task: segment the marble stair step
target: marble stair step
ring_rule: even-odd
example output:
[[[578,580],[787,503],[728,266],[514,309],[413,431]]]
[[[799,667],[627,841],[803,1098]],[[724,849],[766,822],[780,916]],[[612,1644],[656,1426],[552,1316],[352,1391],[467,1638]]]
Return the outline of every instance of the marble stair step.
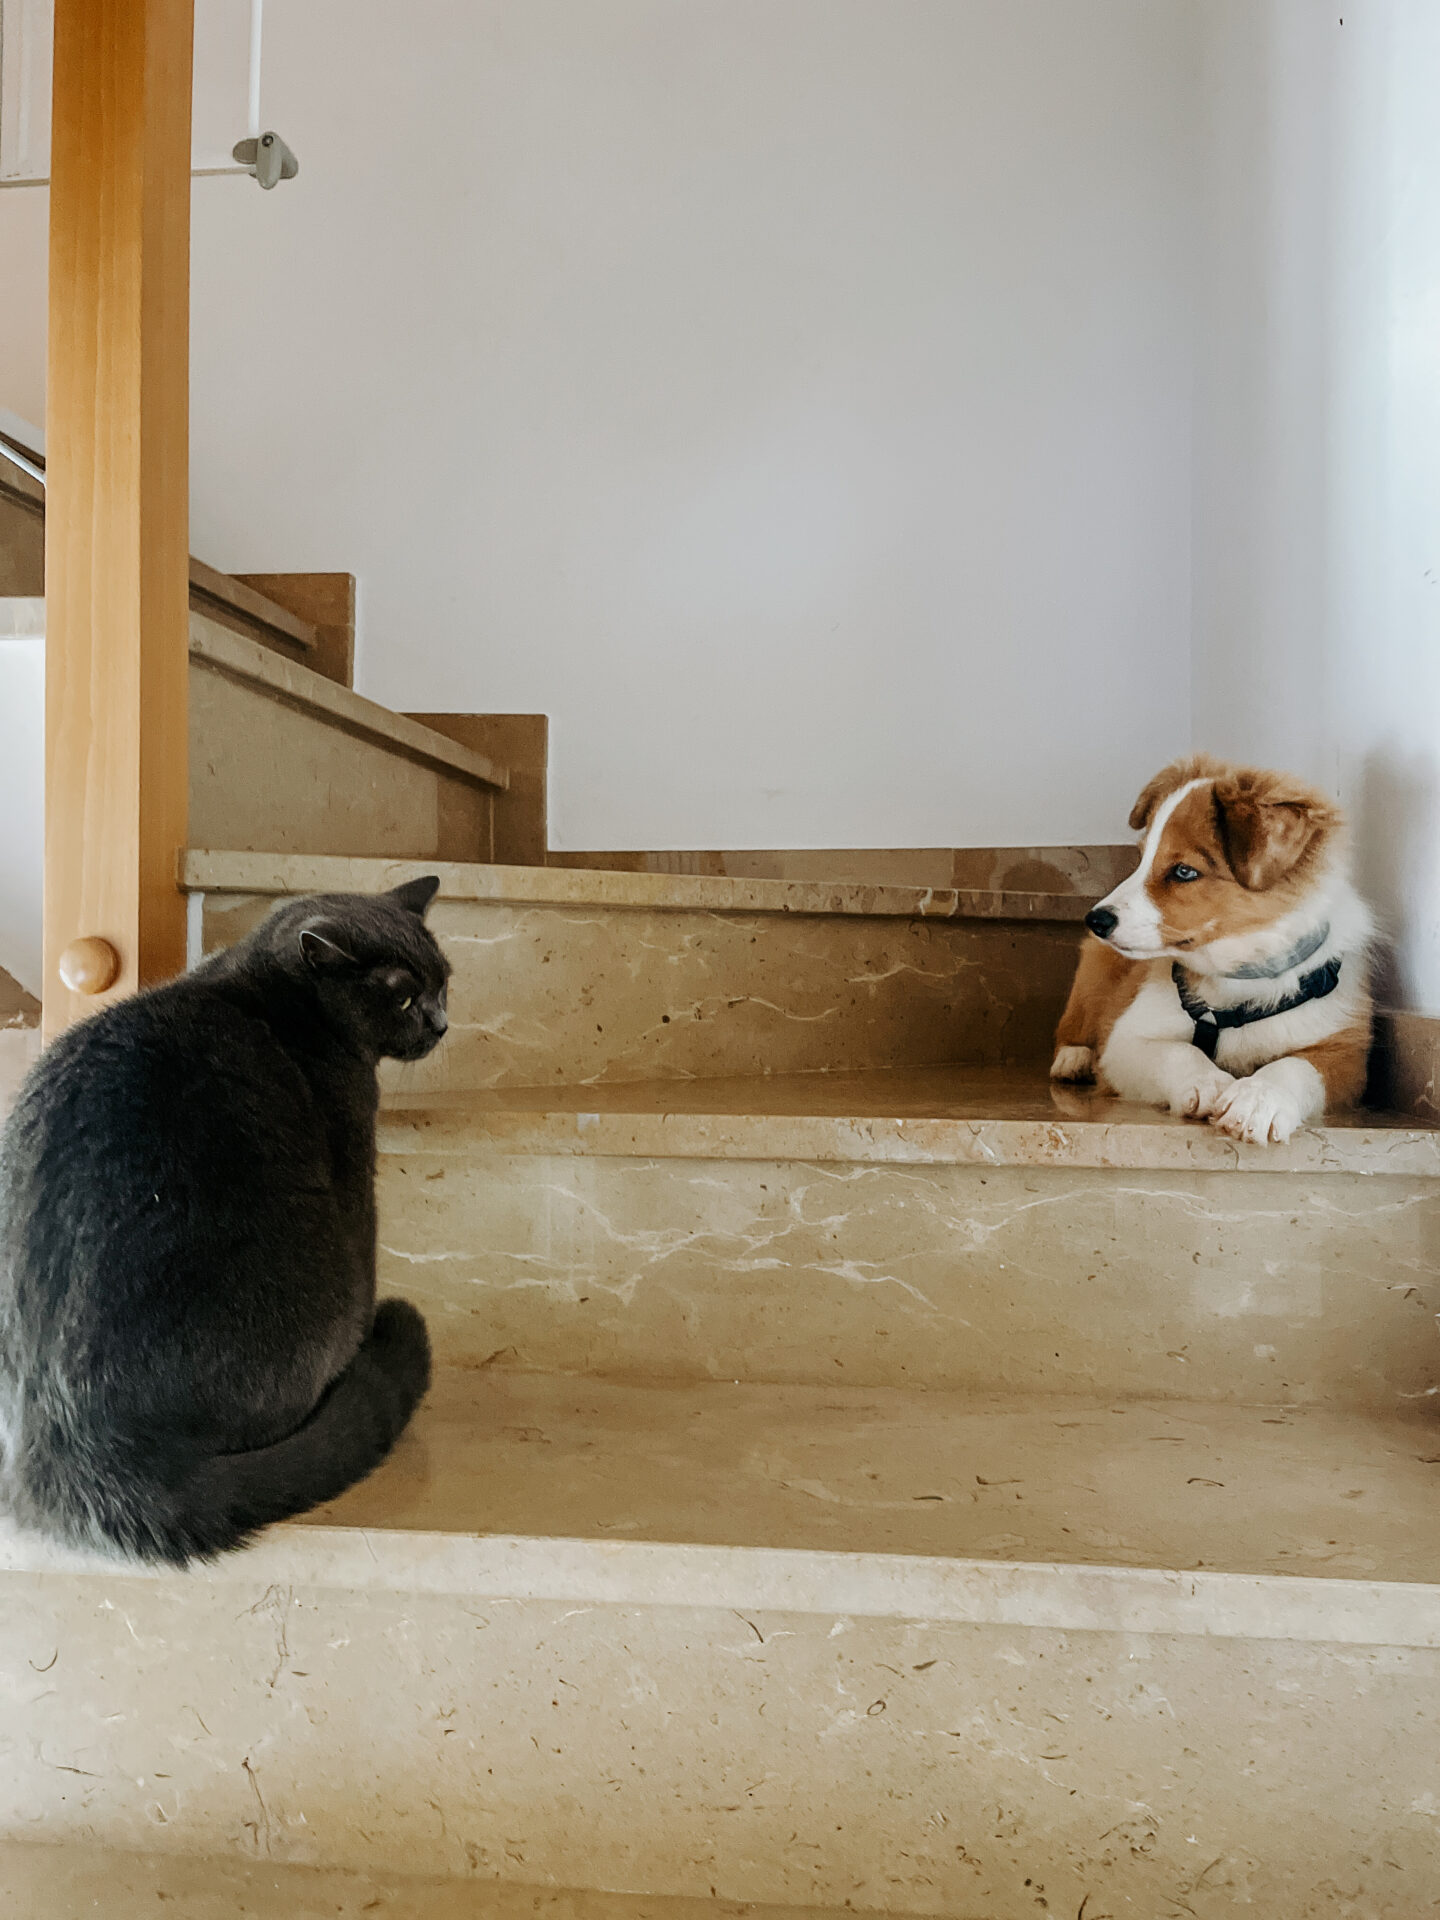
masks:
[[[1079,920],[1089,902],[1078,896],[506,866],[410,862],[192,850],[182,861],[182,878],[205,949],[230,944],[284,896],[325,891],[377,891],[428,869],[442,884],[428,918],[452,961],[449,1038],[431,1060],[404,1075],[408,1085],[459,1088],[867,1067],[947,1059],[1044,1061],[1073,970]]]
[[[1267,1618],[1293,1638],[1440,1646],[1440,1421],[1322,1410],[1055,1395],[1005,1396],[724,1383],[654,1385],[445,1368],[388,1462],[343,1496],[188,1577],[202,1584],[260,1580],[366,1589],[772,1608],[1014,1621],[1078,1627],[1260,1633]],[[64,1572],[178,1588],[175,1576],[124,1566],[7,1531],[0,1535],[0,1574]]]
[[[765,1907],[711,1899],[693,1900],[535,1887],[462,1878],[363,1873],[229,1857],[129,1852],[113,1849],[0,1841],[0,1910],[11,1920],[154,1920],[157,1913],[174,1913],[178,1920],[406,1920],[840,1920],[840,1910]]]
[[[1315,1607],[1333,1604],[1339,1638],[1351,1581],[1420,1583],[1440,1597],[1440,1420],[1179,1401],[1102,1401],[1080,1396],[978,1396],[909,1390],[731,1384],[655,1385],[443,1369],[420,1418],[385,1466],[303,1526],[482,1540],[490,1536],[657,1546],[713,1564],[718,1550],[756,1581],[753,1604],[778,1604],[765,1589],[767,1557],[777,1553],[1034,1566],[1063,1584],[1079,1569],[1102,1569],[1121,1591],[1127,1572],[1235,1576],[1255,1587],[1301,1578]],[[1440,1607],[1424,1632],[1440,1646]]]
[[[835,1162],[1269,1173],[1358,1173],[1440,1178],[1440,1124],[1409,1114],[1357,1109],[1335,1114],[1281,1145],[1247,1146],[1212,1128],[1086,1088],[1051,1083],[1044,1068],[1026,1064],[921,1063],[893,1068],[706,1076],[680,1081],[571,1082],[486,1089],[430,1088],[410,1069],[390,1074],[382,1107],[382,1151],[461,1152],[499,1147],[509,1151],[703,1159],[801,1159]]]
[[[979,1392],[1069,1391],[1350,1407],[1388,1414],[1421,1403],[1440,1375],[1435,1250],[1440,1241],[1440,1129],[1393,1115],[1344,1116],[1279,1148],[1240,1148],[1209,1129],[1098,1096],[1053,1092],[1040,1070],[933,1068],[437,1095],[397,1088],[382,1116],[379,1184],[382,1285],[423,1305],[438,1350],[454,1363],[620,1377],[928,1386]]]
[[[242,1858],[254,1864],[234,1911],[277,1912],[288,1865],[378,1876],[359,1911],[447,1912],[448,1888],[410,1909],[384,1875],[471,1876],[473,1911],[608,1920],[649,1909],[493,1889],[493,1880],[982,1920],[1032,1920],[1036,1913],[1316,1914],[1342,1885],[1356,1913],[1419,1913],[1440,1897],[1432,1814],[1415,1783],[1440,1734],[1440,1556],[1433,1424],[1317,1411],[761,1387],[643,1387],[447,1370],[391,1463],[332,1507],[192,1574],[146,1573],[0,1541],[0,1835]],[[350,1887],[314,1879],[319,1911],[347,1913]]]

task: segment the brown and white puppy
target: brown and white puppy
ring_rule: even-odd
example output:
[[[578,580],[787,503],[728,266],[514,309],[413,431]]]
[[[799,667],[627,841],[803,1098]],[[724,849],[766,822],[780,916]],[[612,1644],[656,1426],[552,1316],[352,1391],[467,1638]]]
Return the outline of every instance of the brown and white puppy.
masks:
[[[1098,1079],[1109,1091],[1209,1123],[1244,1142],[1283,1142],[1330,1107],[1352,1103],[1363,1089],[1372,1022],[1367,959],[1374,923],[1347,876],[1342,815],[1325,795],[1285,774],[1238,768],[1198,755],[1165,768],[1142,790],[1129,823],[1144,834],[1138,869],[1085,916],[1090,932],[1057,1034],[1052,1079]]]

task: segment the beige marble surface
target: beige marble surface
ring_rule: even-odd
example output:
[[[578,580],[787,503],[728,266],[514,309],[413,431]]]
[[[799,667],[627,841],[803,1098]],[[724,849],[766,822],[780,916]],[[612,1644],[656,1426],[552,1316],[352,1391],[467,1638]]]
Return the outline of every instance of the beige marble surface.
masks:
[[[1393,1409],[1421,1404],[1440,1381],[1439,1186],[1390,1177],[1142,1172],[685,1159],[386,1151],[380,1160],[380,1283],[423,1307],[437,1348],[458,1363],[632,1378],[733,1379],[1011,1391],[1067,1390]]]
[[[549,865],[626,872],[703,875],[951,889],[1082,896],[1086,906],[1103,895],[1135,867],[1135,845],[1112,846],[1009,848],[967,848],[608,851],[549,850]]]
[[[322,708],[277,697],[269,683],[214,670],[209,659],[193,649],[189,700],[191,840],[296,853],[386,852],[425,858],[480,856],[490,849],[492,791],[466,773],[404,751],[385,734],[350,727]],[[246,638],[225,632],[225,647],[251,650],[271,670],[309,677],[345,700],[358,697]]]
[[[966,1397],[644,1390],[480,1375],[443,1379],[391,1466],[312,1522],[274,1530],[256,1549],[187,1576],[96,1568],[1,1537],[0,1834],[228,1854],[262,1873],[298,1864],[471,1876],[484,1900],[494,1879],[1007,1920],[1045,1910],[1161,1913],[1178,1887],[1194,1920],[1220,1920],[1241,1906],[1321,1920],[1342,1883],[1367,1912],[1408,1917],[1433,1895],[1435,1813],[1422,1784],[1440,1757],[1440,1640],[1430,1424],[1215,1408],[977,1405]],[[114,1894],[154,1886],[209,1897],[201,1869],[160,1861],[115,1872]],[[593,1920],[583,1901],[512,1889],[497,1908]],[[283,1892],[343,1914],[352,1887],[315,1881]],[[283,1890],[234,1866],[226,1892],[263,1901]],[[523,1513],[524,1534],[476,1532]]]
[[[94,1914],[110,1920],[151,1920],[162,1911],[186,1920],[290,1920],[418,1920],[842,1920],[843,1910],[775,1908],[712,1899],[692,1900],[535,1887],[463,1877],[357,1873],[236,1857],[212,1857],[0,1841],[0,1908],[10,1920],[87,1920]]]
[[[723,912],[705,908],[613,906],[604,899],[550,903],[456,897],[452,891],[438,899],[427,917],[454,967],[449,996],[450,1033],[443,1047],[420,1067],[389,1078],[409,1088],[464,1088],[768,1073],[960,1058],[1042,1060],[1075,963],[1073,931],[1063,925],[858,914]],[[204,922],[206,948],[231,943],[271,908],[270,895],[205,891]],[[472,868],[463,877],[473,885],[509,886],[507,871],[530,879],[637,884],[648,876],[582,875]],[[339,880],[350,863],[397,873],[382,863],[304,862],[309,881]],[[732,887],[741,883],[688,881],[674,885]]]
[[[192,662],[249,686],[276,704],[284,703],[306,711],[317,721],[385,746],[395,754],[469,783],[503,791],[509,781],[506,769],[491,758],[405,716],[369,700],[352,690],[199,613],[190,613],[190,651]]]
[[[616,1606],[327,1590],[267,1582],[34,1579],[14,1587],[0,1616],[0,1660],[12,1691],[0,1737],[0,1830],[83,1844],[103,1829],[117,1846],[224,1851],[264,1866],[298,1863],[577,1885],[994,1920],[1100,1913],[1225,1920],[1244,1910],[1291,1920],[1361,1915],[1413,1920],[1440,1899],[1434,1799],[1440,1655],[1428,1650],[887,1620],[724,1607]]]
[[[412,1073],[387,1071],[382,1133],[388,1151],[545,1153],[715,1159],[792,1157],[815,1161],[1213,1171],[1388,1174],[1423,1179],[1440,1176],[1440,1129],[1432,1119],[1360,1109],[1331,1115],[1322,1125],[1302,1130],[1283,1146],[1251,1147],[1149,1107],[1050,1082],[1041,1066],[952,1066],[706,1077],[676,1085],[674,1080],[456,1090],[428,1087]]]
[[[517,1534],[1099,1566],[1388,1579],[1440,1585],[1440,1528],[1435,1527],[1440,1420],[1380,1417],[1313,1409],[1010,1396],[722,1383],[657,1386],[449,1369],[442,1371],[421,1419],[372,1478],[314,1516],[319,1524],[441,1532]]]
[[[957,886],[1008,889],[1035,889],[1045,892],[1072,892],[1083,897],[1087,905],[1110,891],[1135,868],[1139,852],[1134,842],[1101,846],[984,848],[956,849],[952,859],[952,884]]]
[[[1083,1580],[1092,1569],[1121,1593],[1124,1572],[1238,1577],[1254,1584],[1227,1629],[1209,1599],[1212,1628],[1257,1635],[1265,1631],[1253,1595],[1291,1579],[1440,1588],[1440,1530],[1433,1525],[1440,1424],[1425,1417],[1172,1401],[1100,1401],[1091,1396],[986,1395],[808,1386],[631,1384],[442,1367],[430,1396],[389,1460],[362,1484],[274,1536],[298,1571],[312,1536],[321,1565],[331,1533],[417,1537],[611,1543],[736,1551],[764,1588],[767,1555],[818,1556],[835,1575],[833,1606],[850,1611],[846,1568],[889,1558],[939,1569],[996,1566],[1049,1576],[1057,1608],[1106,1591]],[[46,1568],[45,1548],[8,1533],[5,1562],[13,1572]],[[1068,1624],[1120,1625],[1092,1609]],[[245,1578],[247,1555],[228,1562],[226,1578]]]
[[[426,870],[439,874],[441,900],[606,908],[672,909],[721,913],[821,915],[1079,921],[1087,904],[1068,894],[943,889],[916,886],[576,870],[443,862],[428,869],[391,859],[299,857],[203,848],[197,844],[181,858],[181,883],[190,891],[266,895],[330,891],[381,891]]]

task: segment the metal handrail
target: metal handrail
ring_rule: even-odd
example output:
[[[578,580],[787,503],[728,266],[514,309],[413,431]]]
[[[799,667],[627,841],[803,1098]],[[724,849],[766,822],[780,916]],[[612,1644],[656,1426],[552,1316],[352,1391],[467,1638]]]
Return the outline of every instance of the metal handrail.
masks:
[[[46,475],[43,457],[23,448],[0,431],[0,457],[19,468],[43,487],[46,483]]]

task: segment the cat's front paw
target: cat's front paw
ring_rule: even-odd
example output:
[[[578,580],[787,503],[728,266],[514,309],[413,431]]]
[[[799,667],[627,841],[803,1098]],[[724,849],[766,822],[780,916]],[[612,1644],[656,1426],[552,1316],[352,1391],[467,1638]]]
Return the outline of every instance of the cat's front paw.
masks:
[[[1255,1077],[1239,1079],[1211,1113],[1210,1122],[1216,1129],[1238,1140],[1253,1144],[1285,1143],[1305,1119],[1300,1103],[1289,1090]]]
[[[431,1377],[431,1352],[427,1328],[422,1315],[410,1302],[399,1298],[389,1298],[380,1302],[377,1308],[368,1345],[375,1359],[395,1389],[404,1409],[402,1418],[406,1418],[428,1390]]]
[[[1205,1060],[1197,1051],[1197,1066],[1178,1080],[1169,1091],[1168,1102],[1170,1111],[1185,1118],[1204,1119],[1213,1114],[1236,1084],[1235,1077]]]

